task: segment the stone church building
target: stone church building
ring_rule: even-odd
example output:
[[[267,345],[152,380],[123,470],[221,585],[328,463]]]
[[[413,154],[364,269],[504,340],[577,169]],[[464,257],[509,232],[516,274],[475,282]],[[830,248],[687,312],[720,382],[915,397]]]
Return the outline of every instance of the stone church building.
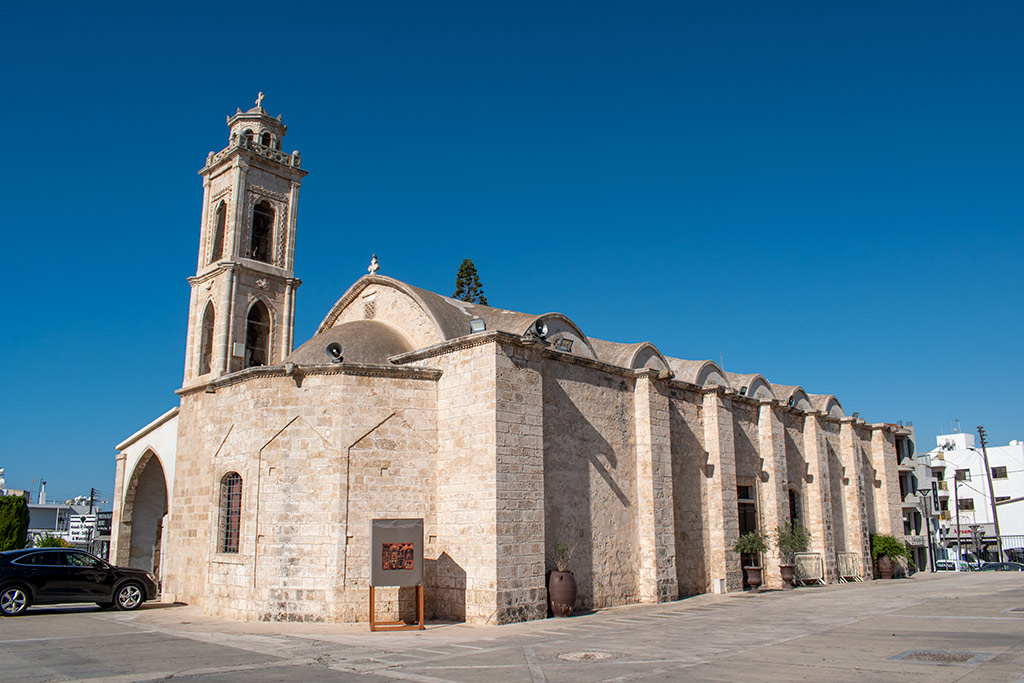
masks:
[[[228,118],[229,143],[200,170],[204,189],[197,269],[191,283],[184,377],[179,405],[118,445],[112,561],[155,569],[162,579],[165,598],[200,605],[209,613],[251,620],[367,620],[371,518],[423,518],[426,615],[488,624],[537,619],[547,615],[545,577],[557,542],[571,545],[581,607],[673,600],[694,593],[743,590],[741,558],[730,549],[740,532],[800,518],[809,529],[822,581],[870,576],[869,532],[903,533],[896,453],[904,431],[846,414],[835,396],[771,382],[760,374],[729,374],[712,362],[668,358],[651,342],[618,343],[591,338],[564,313],[530,314],[462,302],[372,272],[355,282],[326,314],[313,337],[294,347],[296,211],[304,171],[299,154],[281,151],[286,126],[263,109],[258,105]],[[767,585],[779,585],[778,557],[770,552],[764,560]]]

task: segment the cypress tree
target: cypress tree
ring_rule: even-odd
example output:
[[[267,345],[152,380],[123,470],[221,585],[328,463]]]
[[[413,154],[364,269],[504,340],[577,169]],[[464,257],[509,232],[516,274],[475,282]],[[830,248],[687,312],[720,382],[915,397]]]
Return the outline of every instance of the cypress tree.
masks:
[[[27,504],[22,496],[0,496],[0,551],[20,549],[26,545],[29,522],[29,512]]]
[[[484,305],[488,305],[487,299],[484,295],[484,290],[472,260],[466,258],[462,263],[457,273],[455,291],[452,296],[453,298],[473,303],[478,303]]]

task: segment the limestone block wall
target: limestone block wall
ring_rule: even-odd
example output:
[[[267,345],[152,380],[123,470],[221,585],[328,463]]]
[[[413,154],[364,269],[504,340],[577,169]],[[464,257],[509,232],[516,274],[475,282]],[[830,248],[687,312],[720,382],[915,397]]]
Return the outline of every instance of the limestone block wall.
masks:
[[[633,388],[632,377],[614,374],[580,364],[551,361],[543,365],[545,530],[547,554],[552,556],[556,542],[576,546],[571,564],[578,586],[579,603],[583,607],[602,607],[636,602],[639,559],[637,544],[637,507]]]
[[[763,527],[770,531],[790,522],[789,495],[789,484],[786,459],[784,427],[780,415],[780,408],[772,401],[762,401],[758,407],[758,432],[763,471],[761,477],[762,484],[759,490],[759,502]],[[779,568],[782,559],[777,548],[773,546],[766,554],[763,580],[766,587],[774,588],[782,586],[781,572]]]
[[[641,602],[657,602],[676,599],[679,591],[676,563],[675,524],[671,438],[671,422],[668,388],[656,382],[657,371],[643,371],[636,376],[634,397],[637,500],[637,542],[639,558],[638,595]]]
[[[703,398],[698,391],[672,387],[669,392],[669,415],[672,469],[673,514],[678,592],[682,595],[691,595],[709,592],[710,586],[707,558],[709,552],[706,479],[711,473],[707,465],[707,453],[705,449],[702,407]]]
[[[496,416],[497,402],[495,381],[498,349],[493,342],[460,347],[425,362],[443,371],[437,386],[438,448],[436,462],[437,561],[435,587],[437,611],[473,623],[494,623],[498,618],[497,590],[497,513]]]
[[[704,446],[707,453],[704,484],[706,509],[706,530],[707,536],[705,560],[706,572],[712,582],[724,579],[728,592],[742,589],[742,571],[739,555],[731,549],[739,536],[735,442],[735,429],[730,401],[720,387],[703,389],[703,418]]]
[[[324,374],[311,374],[300,377],[261,376],[255,371],[252,377],[217,388],[216,393],[195,392],[183,394],[180,412],[175,498],[179,506],[171,519],[165,589],[170,598],[204,606],[210,613],[250,620],[367,620],[369,521],[374,517],[423,517],[426,522],[426,557],[437,557],[432,542],[434,473],[436,469],[436,375],[419,378]],[[218,546],[220,480],[227,472],[237,472],[243,479],[241,533],[238,553],[223,553]]]
[[[544,618],[547,612],[545,578],[545,535],[544,426],[543,360],[538,349],[516,345],[499,345],[495,359],[495,448],[497,588],[497,622],[502,623]]]

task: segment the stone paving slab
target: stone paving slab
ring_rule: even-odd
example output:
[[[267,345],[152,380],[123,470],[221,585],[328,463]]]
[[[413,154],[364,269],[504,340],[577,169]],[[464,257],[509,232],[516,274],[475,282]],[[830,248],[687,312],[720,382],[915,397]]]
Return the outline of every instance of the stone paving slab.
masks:
[[[863,583],[760,594],[707,595],[660,605],[620,607],[577,616],[496,627],[434,622],[425,631],[369,633],[366,624],[239,623],[208,617],[192,606],[151,606],[134,613],[105,612],[89,607],[32,610],[27,616],[0,621],[0,679],[7,681],[113,681],[123,683],[169,678],[208,681],[318,680],[503,681],[571,681],[684,680],[707,681],[783,680],[872,681],[1024,681],[1024,612],[1008,611],[1024,605],[1024,576],[980,574],[920,575],[910,580]]]

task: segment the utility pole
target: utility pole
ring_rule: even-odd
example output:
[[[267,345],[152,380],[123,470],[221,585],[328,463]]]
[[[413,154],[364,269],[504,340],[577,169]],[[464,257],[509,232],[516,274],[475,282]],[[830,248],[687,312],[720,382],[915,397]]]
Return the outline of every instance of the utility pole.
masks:
[[[991,512],[993,517],[994,531],[997,540],[998,556],[998,561],[1003,562],[1003,549],[993,484],[991,472],[987,455],[986,440],[986,435],[983,426],[977,426],[982,448],[982,453],[990,497]]]
[[[961,532],[960,519],[960,513],[958,495],[959,480],[954,470],[954,497],[955,501],[954,505],[956,518],[957,542],[956,572],[960,570],[960,563],[962,559]]]
[[[918,493],[923,502],[922,513],[926,529],[927,543],[927,563],[931,572],[935,572],[934,559],[933,554],[930,515],[931,510],[929,506],[928,496],[932,493],[930,490],[919,490]]]
[[[95,495],[95,489],[91,487],[90,491],[89,504],[89,514],[92,515],[93,511]]]

